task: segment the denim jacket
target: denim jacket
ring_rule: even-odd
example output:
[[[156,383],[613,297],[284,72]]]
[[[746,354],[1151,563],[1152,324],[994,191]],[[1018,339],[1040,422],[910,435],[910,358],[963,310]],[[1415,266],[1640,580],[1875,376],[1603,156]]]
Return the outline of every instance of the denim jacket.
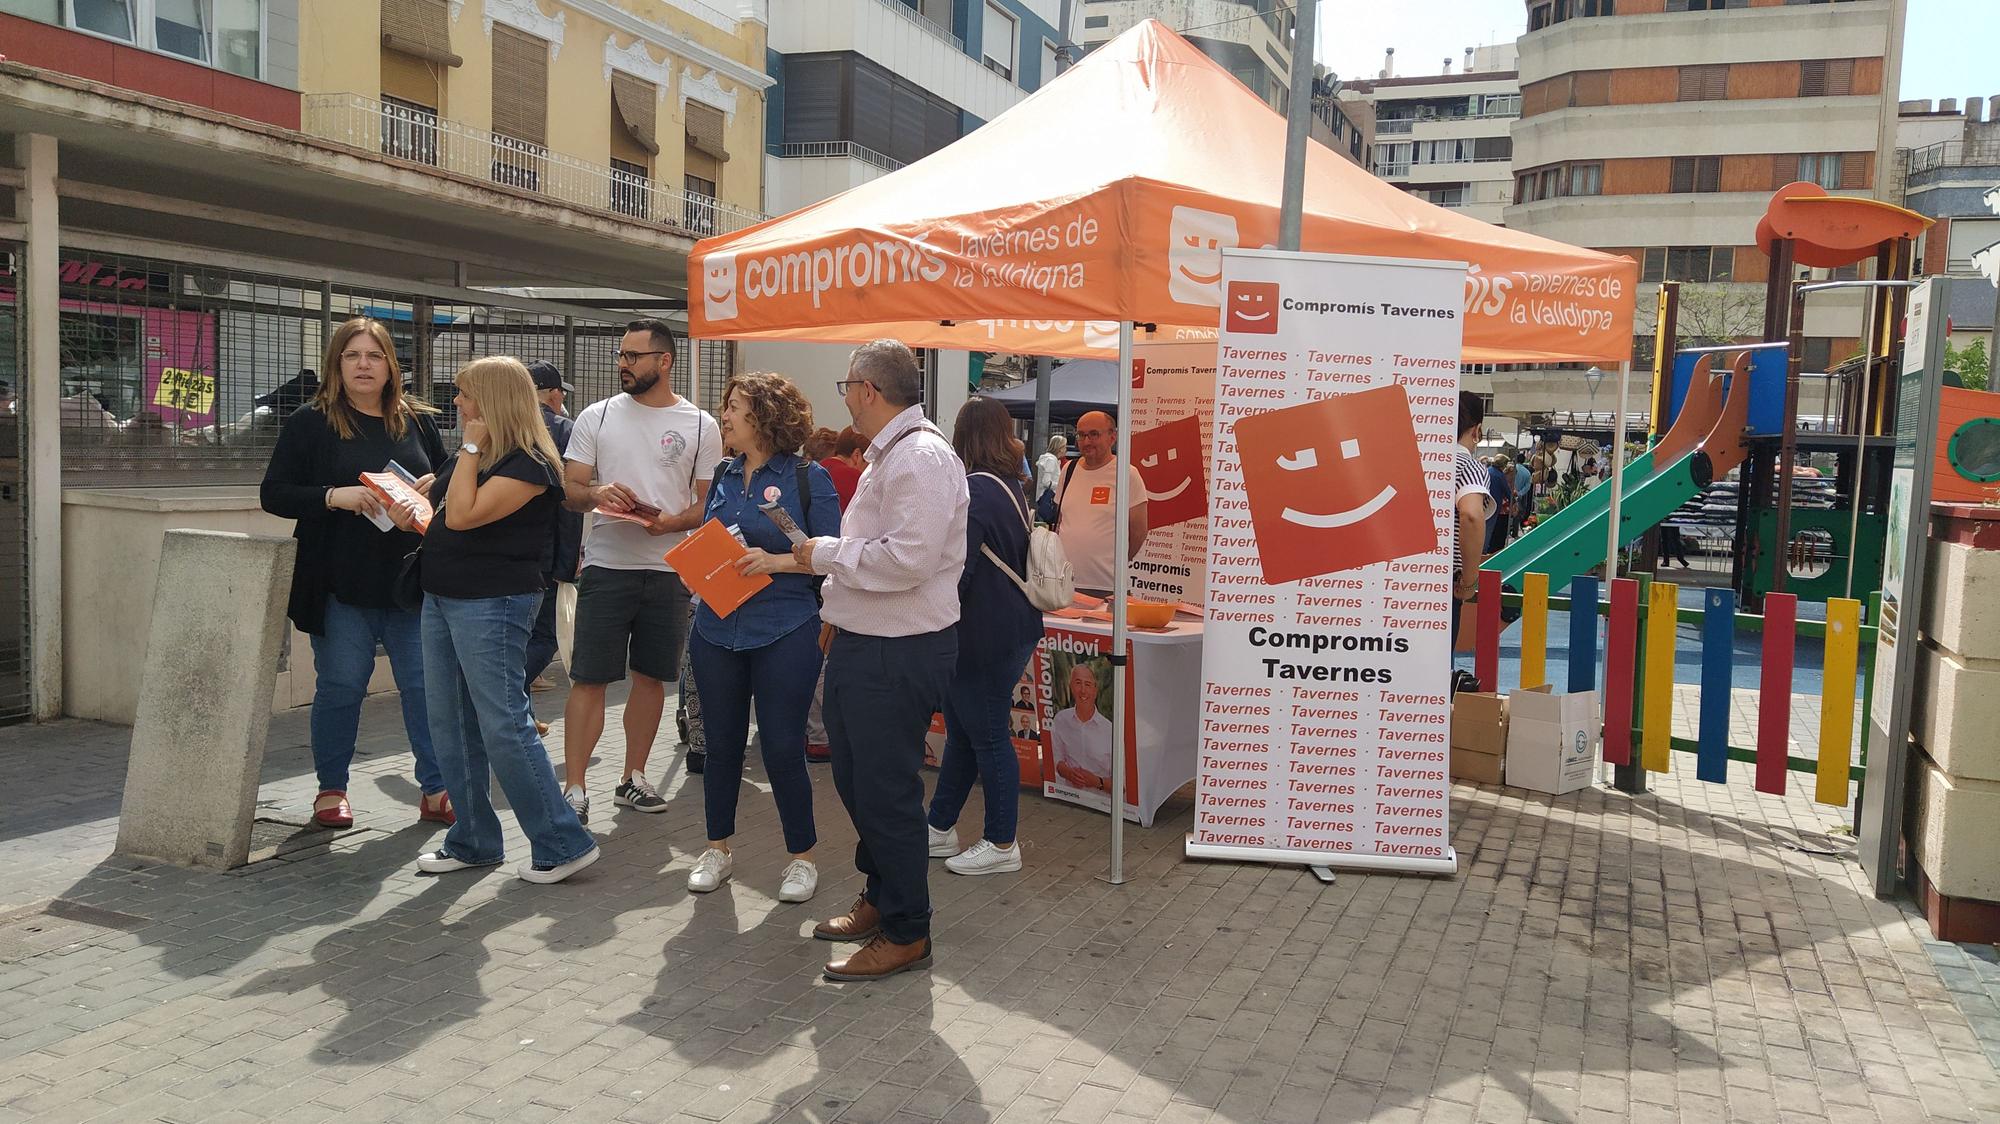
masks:
[[[809,537],[839,535],[840,501],[829,474],[821,467],[791,454],[776,455],[758,470],[746,489],[741,455],[725,461],[708,497],[704,515],[736,528],[747,545],[776,553],[789,553],[792,546],[778,526],[758,507],[769,488],[777,488],[781,506]],[[724,619],[717,616],[705,603],[696,610],[695,625],[703,639],[719,647],[741,651],[766,646],[819,617],[813,577],[807,574],[774,574],[770,583]],[[805,462],[812,501],[809,519],[798,491],[798,466]]]

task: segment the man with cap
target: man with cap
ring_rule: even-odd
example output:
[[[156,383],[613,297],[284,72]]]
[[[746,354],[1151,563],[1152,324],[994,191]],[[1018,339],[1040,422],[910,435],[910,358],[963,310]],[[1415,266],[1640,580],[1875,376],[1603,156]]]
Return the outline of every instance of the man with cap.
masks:
[[[581,548],[583,515],[564,508],[558,511],[551,566],[542,604],[526,649],[525,674],[529,691],[546,690],[551,684],[542,676],[558,649],[556,630],[559,583],[573,583],[577,580]],[[567,452],[574,424],[563,410],[565,398],[572,388],[564,381],[558,368],[546,360],[537,360],[527,364],[541,403],[542,416],[560,453]],[[537,720],[538,732],[547,733],[547,725]]]

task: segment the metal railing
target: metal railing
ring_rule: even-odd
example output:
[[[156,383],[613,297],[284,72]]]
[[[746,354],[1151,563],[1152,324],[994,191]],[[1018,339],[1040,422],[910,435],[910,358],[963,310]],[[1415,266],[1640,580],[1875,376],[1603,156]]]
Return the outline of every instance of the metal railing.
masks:
[[[1936,168],[1976,165],[2000,165],[2000,139],[1983,138],[1970,141],[1962,140],[1945,141],[1909,151],[1906,166],[1910,174]]]
[[[944,27],[899,0],[873,0],[880,6],[888,9],[900,17],[914,24],[923,30],[954,45],[962,53],[965,49],[964,39],[952,30]]]
[[[583,160],[501,134],[473,128],[408,105],[346,93],[303,96],[302,130],[305,134],[409,163],[547,196],[552,201],[674,227],[704,236],[735,231],[764,220],[764,214],[696,193],[662,187],[638,175]]]
[[[769,154],[782,158],[852,158],[889,171],[895,171],[905,166],[904,162],[895,159],[866,146],[850,141],[816,141],[812,142],[790,142],[769,146]]]

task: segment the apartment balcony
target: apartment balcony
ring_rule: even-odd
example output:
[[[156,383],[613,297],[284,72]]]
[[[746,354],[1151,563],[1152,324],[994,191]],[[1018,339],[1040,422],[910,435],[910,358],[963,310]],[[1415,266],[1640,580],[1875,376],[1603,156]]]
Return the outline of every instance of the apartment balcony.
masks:
[[[903,167],[903,163],[874,149],[848,141],[794,142],[768,146],[766,155],[765,206],[775,213],[786,213],[853,189]]]
[[[987,122],[1025,98],[1026,91],[967,52],[963,38],[940,18],[948,6],[926,2],[929,17],[899,0],[770,0],[768,50],[782,55],[854,52]],[[1036,42],[1019,42],[1014,62],[1017,72],[1021,57],[1040,49]],[[972,5],[974,11],[984,12],[984,5]]]
[[[412,105],[343,93],[304,96],[301,131],[306,135],[364,150],[393,160],[539,195],[563,204],[644,221],[702,237],[740,230],[768,216],[706,196],[667,187],[630,173],[583,160],[501,134],[476,129]]]

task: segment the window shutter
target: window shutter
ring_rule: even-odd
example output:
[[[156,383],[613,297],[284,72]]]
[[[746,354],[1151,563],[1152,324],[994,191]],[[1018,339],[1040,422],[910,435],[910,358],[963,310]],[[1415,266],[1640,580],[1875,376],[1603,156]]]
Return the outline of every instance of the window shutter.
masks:
[[[1840,188],[1845,189],[1862,189],[1867,187],[1869,164],[1872,153],[1846,153],[1841,155],[1841,167]]]
[[[1801,62],[1800,81],[1798,97],[1818,97],[1827,95],[1828,66],[1826,60],[1806,60]]]
[[[1702,157],[1697,159],[1696,192],[1712,193],[1720,191],[1720,183],[1721,161],[1720,157]]]
[[[927,137],[928,97],[922,89],[912,82],[897,77],[892,85],[892,148],[885,154],[902,163],[912,163],[928,154]]]
[[[684,175],[707,181],[712,184],[719,183],[721,175],[721,165],[717,158],[698,149],[690,142],[686,148],[684,160]]]
[[[1827,60],[1826,67],[1826,93],[1830,96],[1845,96],[1853,93],[1853,82],[1854,60],[1850,59]]]
[[[1688,193],[1694,191],[1695,175],[1695,162],[1693,158],[1674,158],[1671,166],[1670,193]]]
[[[612,75],[611,89],[614,106],[633,140],[649,154],[657,155],[659,151],[656,134],[657,88],[654,84],[615,70]]]
[[[381,56],[381,93],[385,96],[421,106],[434,112],[441,105],[440,91],[443,74],[441,63],[385,47]]]
[[[686,141],[689,147],[707,154],[716,160],[725,162],[730,159],[724,138],[726,121],[723,111],[690,99],[685,105],[685,123]]]
[[[1799,157],[1794,154],[1781,154],[1774,157],[1774,189],[1799,180]]]
[[[1728,65],[1715,65],[1703,68],[1702,100],[1727,100]]]
[[[894,142],[894,102],[893,81],[888,72],[872,64],[857,60],[853,70],[851,140],[884,155],[889,154]]]
[[[1573,104],[1579,106],[1602,106],[1609,103],[1610,71],[1599,70],[1579,73],[1575,75]]]
[[[926,139],[926,154],[939,150],[961,139],[959,109],[950,103],[937,98],[929,98],[927,102]]]
[[[381,0],[381,38],[383,46],[398,52],[451,67],[462,66],[463,59],[451,51],[448,14],[445,0]]]
[[[1684,66],[1680,68],[1678,97],[1678,101],[1696,101],[1702,98],[1702,67]]]
[[[783,107],[783,136],[786,143],[830,142],[845,139],[840,116],[844,102],[842,61],[839,57],[795,58],[786,59],[784,73],[786,94]]]
[[[546,145],[548,45],[546,41],[501,24],[495,24],[493,31],[493,131],[517,140],[540,146]]]

